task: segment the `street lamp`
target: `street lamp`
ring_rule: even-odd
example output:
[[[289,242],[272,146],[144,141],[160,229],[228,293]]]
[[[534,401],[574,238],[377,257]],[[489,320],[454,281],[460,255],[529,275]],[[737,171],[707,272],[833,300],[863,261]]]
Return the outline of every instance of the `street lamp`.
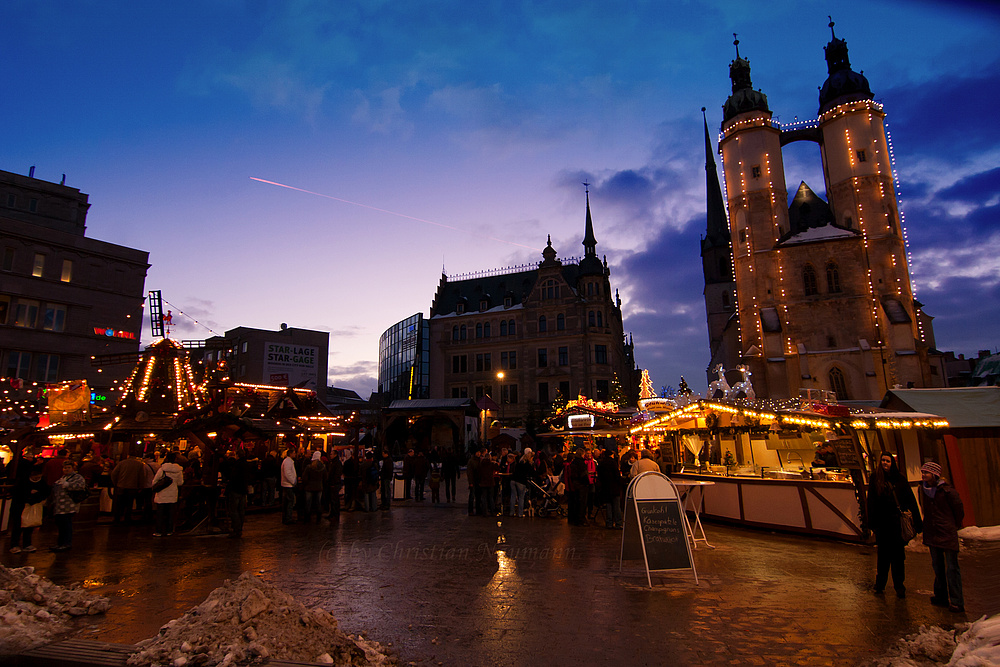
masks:
[[[497,372],[497,376],[499,384],[500,412],[500,424],[502,428],[504,404],[503,389],[503,385],[502,383],[505,376],[503,371]]]

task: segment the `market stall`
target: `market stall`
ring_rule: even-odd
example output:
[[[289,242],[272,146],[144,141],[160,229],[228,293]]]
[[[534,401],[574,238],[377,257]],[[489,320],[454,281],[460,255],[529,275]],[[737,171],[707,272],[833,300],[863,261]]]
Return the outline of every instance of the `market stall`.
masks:
[[[750,526],[860,541],[866,539],[868,530],[864,509],[870,459],[876,458],[885,438],[877,437],[880,430],[920,429],[935,430],[946,428],[948,422],[933,415],[854,407],[807,399],[764,401],[736,399],[716,400],[682,397],[671,400],[658,399],[641,404],[642,413],[630,431],[636,446],[659,450],[661,461],[672,470],[671,479],[715,482],[703,488],[701,516]]]

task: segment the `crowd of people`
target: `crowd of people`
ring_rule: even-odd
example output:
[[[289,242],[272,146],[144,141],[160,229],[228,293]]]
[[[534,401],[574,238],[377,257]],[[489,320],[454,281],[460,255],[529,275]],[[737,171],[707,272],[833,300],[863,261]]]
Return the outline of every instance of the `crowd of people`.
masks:
[[[283,524],[339,519],[340,512],[390,510],[399,480],[403,483],[402,499],[417,502],[441,503],[440,488],[444,487],[446,504],[455,503],[461,461],[453,451],[407,451],[398,464],[387,450],[365,449],[357,457],[289,443],[281,457],[273,449],[259,456],[240,446],[214,455],[195,447],[185,453],[161,447],[133,451],[116,461],[95,450],[78,461],[63,447],[51,458],[41,458],[37,449],[26,447],[18,463],[4,471],[11,487],[10,524],[10,553],[34,553],[33,533],[48,518],[55,524],[57,536],[51,552],[67,551],[72,547],[74,519],[84,501],[94,493],[114,525],[152,524],[155,537],[170,537],[179,525],[205,520],[218,525],[220,505],[229,521],[229,536],[240,539],[248,506],[280,508]],[[669,472],[655,451],[627,449],[620,454],[613,445],[604,449],[568,448],[551,456],[545,451],[474,448],[466,463],[469,515],[522,517],[566,507],[569,524],[582,526],[602,521],[608,529],[622,529],[625,494],[630,479],[646,471]],[[882,595],[890,576],[898,598],[905,597],[905,545],[919,532],[930,553],[935,578],[933,604],[964,612],[958,533],[965,513],[958,493],[943,477],[940,465],[930,461],[921,466],[922,480],[915,496],[891,453],[883,451],[873,471],[867,493],[867,514],[877,547],[874,593]]]

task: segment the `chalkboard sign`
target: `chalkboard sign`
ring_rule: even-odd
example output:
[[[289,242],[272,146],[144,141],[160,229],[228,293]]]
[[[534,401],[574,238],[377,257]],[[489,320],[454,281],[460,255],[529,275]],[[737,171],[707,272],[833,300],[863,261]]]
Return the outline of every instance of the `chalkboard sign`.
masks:
[[[860,468],[862,467],[854,441],[850,438],[838,438],[840,439],[830,440],[825,444],[831,445],[837,454],[838,464],[840,468]]]
[[[642,560],[646,563],[647,578],[651,587],[650,571],[694,568],[691,552],[686,521],[676,489],[668,478],[659,473],[647,472],[634,479],[628,489],[621,556],[622,560]],[[694,572],[696,583],[698,575]]]
[[[675,464],[674,448],[673,443],[664,441],[659,448],[661,462],[665,464]]]

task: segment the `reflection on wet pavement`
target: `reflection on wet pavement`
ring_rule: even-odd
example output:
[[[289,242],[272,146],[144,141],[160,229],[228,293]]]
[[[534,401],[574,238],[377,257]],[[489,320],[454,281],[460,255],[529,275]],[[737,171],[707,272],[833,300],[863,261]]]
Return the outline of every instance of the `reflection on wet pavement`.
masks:
[[[308,604],[333,610],[345,632],[361,632],[394,646],[404,662],[453,665],[571,665],[619,662],[623,664],[852,665],[882,656],[897,639],[924,624],[946,625],[1000,611],[1000,573],[996,572],[997,547],[978,547],[961,553],[968,614],[956,615],[929,604],[932,575],[927,553],[907,553],[907,599],[870,594],[875,555],[873,547],[771,534],[716,525],[706,526],[716,549],[697,548],[698,585],[688,570],[654,576],[654,589],[649,591],[640,562],[619,563],[621,532],[600,527],[575,528],[557,519],[490,520],[467,516],[462,502],[449,506],[403,504],[386,513],[344,513],[339,523],[283,526],[277,513],[249,516],[242,541],[219,536],[152,538],[150,528],[103,526],[77,533],[74,550],[63,554],[2,555],[7,566],[30,564],[58,584],[83,583],[89,590],[112,597],[113,608],[104,619],[88,617],[80,627],[81,636],[99,641],[132,643],[155,634],[160,626],[202,601],[213,588],[249,569]],[[45,531],[37,541],[46,548],[55,536]]]

